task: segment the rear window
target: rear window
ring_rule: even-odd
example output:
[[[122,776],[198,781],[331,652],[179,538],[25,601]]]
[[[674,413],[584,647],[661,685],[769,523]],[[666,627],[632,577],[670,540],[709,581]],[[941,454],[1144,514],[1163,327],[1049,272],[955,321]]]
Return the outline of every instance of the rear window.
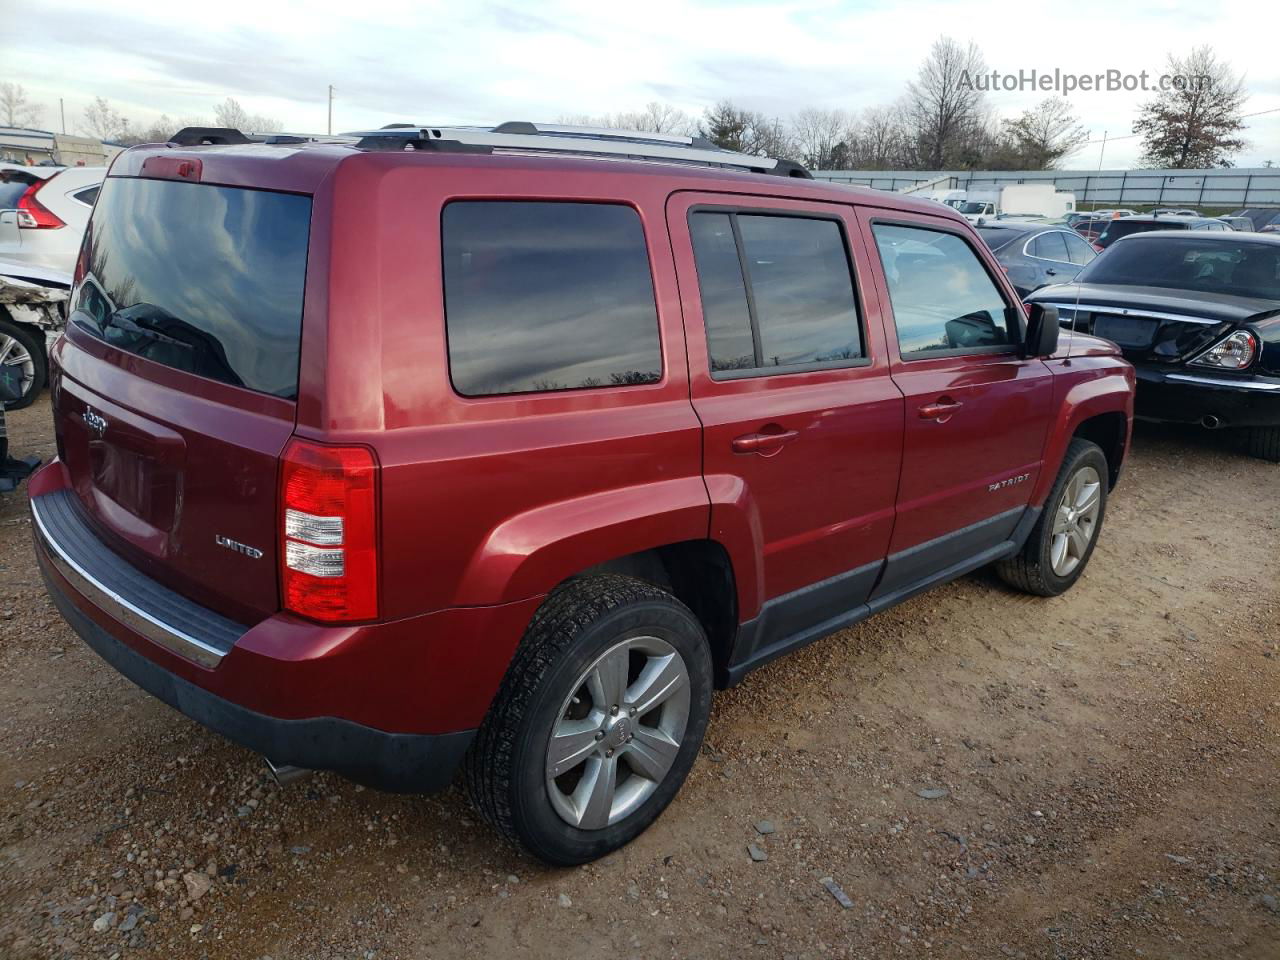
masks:
[[[1024,233],[1000,227],[977,227],[977,232],[987,245],[993,252],[998,251],[1007,246],[1014,240],[1023,237]]]
[[[1110,222],[1099,236],[1097,241],[1100,246],[1106,247],[1122,237],[1138,233],[1149,232],[1160,230],[1184,230],[1189,226],[1185,223],[1171,220],[1127,221],[1115,220]]]
[[[450,371],[455,390],[466,396],[477,396],[646,384],[660,381],[662,366],[656,309],[648,254],[640,218],[633,208],[615,204],[527,201],[456,201],[445,206],[442,227],[445,307]]]
[[[298,362],[311,205],[309,197],[248,189],[131,178],[109,178],[104,184],[85,239],[87,273],[78,291],[73,320],[111,345],[169,367],[228,384],[291,399],[297,394]]]
[[[1280,244],[1236,242],[1226,239],[1194,239],[1190,237],[1165,238],[1155,237],[1126,240],[1092,262],[1078,277],[1079,282],[1157,287],[1280,301]]]
[[[19,200],[33,182],[37,182],[38,178],[24,171],[0,169],[0,210],[16,208]]]

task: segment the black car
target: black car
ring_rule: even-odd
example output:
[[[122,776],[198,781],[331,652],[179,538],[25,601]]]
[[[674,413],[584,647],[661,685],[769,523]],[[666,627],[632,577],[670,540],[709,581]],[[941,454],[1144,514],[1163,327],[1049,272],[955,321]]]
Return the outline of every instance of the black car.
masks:
[[[1040,289],[1027,299],[1056,306],[1063,327],[1114,340],[1138,372],[1135,414],[1144,419],[1242,430],[1251,454],[1280,463],[1280,236],[1227,232],[1149,232],[1124,238],[1082,271],[1075,282]]]
[[[1175,230],[1222,232],[1231,231],[1231,227],[1217,218],[1184,215],[1172,213],[1130,216],[1112,219],[1094,241],[1094,247],[1101,252],[1117,240],[1123,237],[1145,232]]]
[[[987,223],[975,229],[993,252],[1021,297],[1045,285],[1067,282],[1074,278],[1084,266],[1098,256],[1089,243],[1073,230],[1059,226],[1024,222]]]

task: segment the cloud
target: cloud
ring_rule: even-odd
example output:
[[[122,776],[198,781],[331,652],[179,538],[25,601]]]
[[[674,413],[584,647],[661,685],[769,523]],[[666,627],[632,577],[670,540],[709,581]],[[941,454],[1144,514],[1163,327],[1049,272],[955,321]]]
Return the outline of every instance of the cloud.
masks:
[[[1065,8],[1058,1],[1026,0],[1013,13],[1004,0],[968,0],[961,5],[941,0],[772,0],[765,2],[648,0],[643,4],[602,4],[595,0],[546,0],[537,6],[505,2],[465,4],[392,0],[357,8],[338,0],[263,4],[258,0],[227,0],[197,16],[181,6],[150,0],[112,8],[87,0],[45,0],[38,16],[25,19],[21,35],[0,39],[4,78],[21,82],[46,104],[46,124],[63,96],[71,119],[96,95],[106,96],[140,124],[168,115],[211,115],[213,104],[233,95],[251,112],[279,116],[290,130],[324,130],[328,84],[336,85],[335,128],[356,129],[397,121],[480,123],[626,111],[658,98],[695,114],[721,98],[783,116],[808,106],[856,110],[888,103],[900,95],[938,34],[978,43],[991,67],[1007,72],[1027,68],[1097,72],[1112,68],[1160,72],[1166,54],[1209,42],[1247,74],[1251,111],[1280,106],[1280,68],[1256,3],[1223,2],[1210,11],[1194,0],[1149,0],[1135,4],[1080,0]],[[1072,96],[1072,103],[1095,138],[1128,135],[1143,95],[1094,93]],[[1259,117],[1243,164],[1280,154],[1275,125]],[[1022,92],[993,94],[990,105],[1001,116],[1014,115],[1044,96]],[[1135,162],[1138,140],[1109,143],[1106,165]],[[1086,152],[1075,159],[1080,167],[1097,161]]]

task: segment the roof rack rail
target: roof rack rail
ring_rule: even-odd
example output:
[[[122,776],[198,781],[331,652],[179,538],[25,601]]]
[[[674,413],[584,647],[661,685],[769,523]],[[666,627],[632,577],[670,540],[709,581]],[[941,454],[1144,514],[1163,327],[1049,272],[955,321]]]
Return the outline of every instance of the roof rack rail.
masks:
[[[792,161],[739,153],[720,148],[703,137],[602,128],[512,121],[493,127],[445,127],[392,124],[378,130],[360,131],[345,135],[358,139],[356,147],[370,150],[431,150],[445,152],[489,153],[496,151],[543,151],[676,161],[790,177],[813,178],[807,169]]]
[[[198,127],[193,126],[184,128],[175,133],[167,142],[179,146],[220,145],[234,145],[256,143],[280,145],[313,142],[352,143],[354,138],[338,135],[305,134],[293,133],[246,133],[234,128]]]

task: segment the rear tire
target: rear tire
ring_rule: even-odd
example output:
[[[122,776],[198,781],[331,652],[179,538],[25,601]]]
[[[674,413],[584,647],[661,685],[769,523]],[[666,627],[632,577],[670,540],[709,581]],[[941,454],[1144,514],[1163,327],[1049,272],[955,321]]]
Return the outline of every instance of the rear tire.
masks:
[[[47,377],[47,365],[42,338],[36,333],[0,315],[0,374],[8,374],[23,382],[24,393],[18,399],[5,403],[5,410],[17,410],[31,405],[45,385]]]
[[[535,614],[463,765],[471,800],[481,815],[505,837],[551,865],[574,865],[597,859],[628,843],[647,828],[673,799],[695,761],[709,717],[712,692],[712,663],[704,631],[695,616],[674,597],[654,585],[630,577],[602,575],[569,582],[553,592]]]
[[[1056,596],[1068,590],[1084,572],[1099,537],[1106,510],[1108,465],[1104,452],[1094,443],[1076,437],[1069,445],[1057,478],[1046,500],[1044,509],[1019,553],[996,564],[997,573],[1008,584],[1023,592],[1046,597]]]
[[[1274,463],[1280,463],[1280,427],[1274,426],[1252,427],[1247,429],[1246,440],[1248,455]]]

